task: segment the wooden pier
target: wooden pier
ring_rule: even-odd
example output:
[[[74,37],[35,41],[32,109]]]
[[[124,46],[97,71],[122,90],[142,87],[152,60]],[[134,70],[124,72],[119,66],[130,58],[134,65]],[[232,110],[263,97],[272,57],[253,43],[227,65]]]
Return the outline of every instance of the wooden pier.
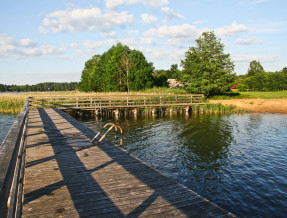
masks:
[[[0,198],[1,208],[0,215],[11,217],[64,217],[233,217],[235,216],[159,172],[119,147],[104,139],[99,145],[94,145],[90,140],[97,134],[57,108],[39,108],[30,110],[27,118],[27,132],[23,131],[25,140],[23,153],[17,157],[23,162],[25,158],[23,204],[19,201],[14,204],[12,199],[21,199],[22,194],[23,176],[12,179],[17,180],[18,186],[10,189],[6,183],[6,179],[0,180]],[[16,198],[11,191],[9,197],[1,193],[11,190],[18,190]],[[7,208],[7,213],[3,212],[5,208],[3,203],[15,208]]]
[[[204,95],[200,94],[184,95],[152,95],[154,94],[146,95],[126,95],[122,94],[120,95],[108,95],[86,96],[60,96],[38,97],[34,97],[30,98],[30,105],[33,107],[39,108],[55,107],[64,110],[90,111],[94,111],[95,115],[110,114],[119,115],[151,113],[152,114],[165,112],[166,113],[172,113],[183,112],[188,113],[193,106],[198,105],[204,105]]]

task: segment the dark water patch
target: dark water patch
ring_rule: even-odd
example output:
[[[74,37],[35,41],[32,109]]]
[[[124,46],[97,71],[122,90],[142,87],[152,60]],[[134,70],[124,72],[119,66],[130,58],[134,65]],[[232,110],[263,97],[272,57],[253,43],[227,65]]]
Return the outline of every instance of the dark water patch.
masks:
[[[84,124],[98,131],[106,122],[114,122],[120,125],[124,130],[124,148],[157,169],[208,199],[240,217],[285,217],[287,213],[287,167],[287,115],[275,114],[254,114],[209,115],[192,116],[188,117],[180,116],[158,118],[153,117],[143,118],[115,119],[83,120]],[[113,140],[113,134],[109,138]]]
[[[18,115],[10,114],[0,113],[0,146],[3,141],[10,128],[15,120],[17,116]]]

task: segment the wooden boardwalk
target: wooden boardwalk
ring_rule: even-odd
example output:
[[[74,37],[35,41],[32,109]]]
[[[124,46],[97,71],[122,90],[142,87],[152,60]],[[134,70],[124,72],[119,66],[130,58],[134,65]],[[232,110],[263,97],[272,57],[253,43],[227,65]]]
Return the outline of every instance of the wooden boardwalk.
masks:
[[[93,146],[90,142],[95,133],[60,110],[51,108],[49,109],[34,109],[29,111],[24,187],[24,202],[22,216],[27,217],[194,217],[230,217],[234,216],[157,171],[120,148],[105,140],[97,146]]]

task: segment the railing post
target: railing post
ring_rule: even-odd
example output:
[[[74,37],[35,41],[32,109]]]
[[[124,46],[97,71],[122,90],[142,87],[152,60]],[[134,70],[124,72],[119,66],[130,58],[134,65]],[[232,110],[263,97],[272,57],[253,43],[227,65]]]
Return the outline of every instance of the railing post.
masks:
[[[78,103],[79,99],[80,98],[76,98],[76,108],[80,107],[79,106],[79,101]]]
[[[127,96],[127,107],[129,104],[129,100]]]
[[[162,103],[162,96],[160,96],[160,106]]]
[[[193,96],[191,94],[191,103],[193,103]]]
[[[146,97],[144,97],[144,105],[146,105]]]

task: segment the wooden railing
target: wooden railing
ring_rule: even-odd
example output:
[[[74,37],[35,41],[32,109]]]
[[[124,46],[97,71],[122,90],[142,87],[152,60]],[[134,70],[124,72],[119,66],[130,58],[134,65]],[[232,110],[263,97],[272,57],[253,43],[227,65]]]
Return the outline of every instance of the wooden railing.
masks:
[[[54,96],[46,97],[30,97],[30,103],[31,107],[55,107],[65,109],[95,109],[100,107],[104,109],[107,108],[137,108],[169,106],[181,106],[199,104],[203,103],[204,95],[200,94],[193,94],[191,95],[119,95],[111,96],[107,95],[97,96],[70,96],[52,97]]]
[[[21,216],[23,184],[24,171],[25,151],[25,146],[27,123],[29,107],[29,100],[27,100],[21,112],[13,124],[3,142],[0,147],[0,217],[19,217]]]

